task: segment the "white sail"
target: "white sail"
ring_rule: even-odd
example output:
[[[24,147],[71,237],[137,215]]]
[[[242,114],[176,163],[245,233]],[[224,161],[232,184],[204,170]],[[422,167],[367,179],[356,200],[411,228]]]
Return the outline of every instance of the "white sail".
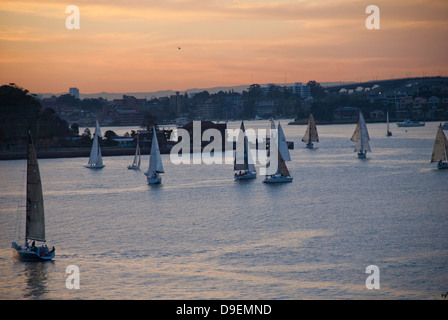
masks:
[[[246,169],[250,172],[256,172],[256,171],[253,159],[251,155],[251,152],[249,148],[248,139],[246,135],[245,140],[245,145],[247,149],[248,168]]]
[[[137,166],[140,167],[141,163],[141,153],[139,145],[137,146],[138,150],[138,157]]]
[[[26,240],[30,240],[45,241],[45,230],[44,207],[42,189],[40,174],[36,153],[30,132],[28,134],[28,147],[27,170],[27,180],[26,222]]]
[[[359,118],[356,129],[355,130],[350,140],[357,143],[355,147],[355,152],[360,152],[371,151],[369,141],[370,140],[369,135],[365,121],[361,112],[360,110],[359,114]]]
[[[289,177],[290,175],[288,169],[287,169],[285,161],[289,161],[291,160],[284,133],[281,126],[280,122],[279,121],[278,128],[277,143],[278,149],[277,170],[275,174],[276,175],[280,175],[284,177]],[[271,162],[267,162],[267,167],[269,167]],[[272,129],[275,129],[275,124]]]
[[[447,157],[448,141],[446,136],[443,131],[441,123],[438,128],[438,129],[434,143],[432,155],[431,160],[431,162],[437,162],[441,160],[445,162],[447,162]]]
[[[103,167],[103,164],[101,150],[99,143],[99,139],[102,139],[100,127],[98,121],[96,121],[96,127],[95,132],[93,137],[93,141],[90,155],[88,163],[91,166],[99,167]]]
[[[307,128],[305,133],[302,139],[302,141],[306,143],[313,142],[319,142],[318,134],[314,118],[312,114],[310,114],[310,118],[309,119]]]
[[[275,123],[272,118],[270,118],[270,122],[266,132],[266,144],[267,146],[270,145],[270,137],[273,136],[272,130],[275,130]],[[270,155],[270,147],[269,147],[266,152],[266,156],[269,157]]]
[[[278,147],[282,157],[284,161],[289,161],[291,160],[289,151],[285,136],[280,123],[279,121],[278,126]]]
[[[145,173],[147,176],[154,172],[159,173],[164,173],[164,170],[161,158],[160,151],[157,138],[155,127],[153,125],[153,136],[150,154],[150,160],[148,169]]]
[[[275,183],[292,182],[293,178],[291,177],[288,169],[286,165],[285,160],[290,161],[290,157],[289,152],[284,134],[281,126],[279,122],[278,127],[278,132],[277,141],[278,148],[277,152],[278,156],[277,163],[277,169],[275,174],[267,175],[265,180],[263,180],[263,183]],[[266,167],[270,167],[270,162],[268,162]]]
[[[140,167],[141,161],[141,155],[139,143],[139,135],[137,135],[137,144],[135,153],[133,161],[132,166],[136,167]]]
[[[387,132],[391,131],[390,130],[389,122],[389,118],[388,111],[387,112]]]
[[[97,159],[96,166],[101,167],[103,167],[103,163],[102,158],[101,149],[98,141],[98,154]],[[97,138],[100,139],[100,137]]]
[[[98,147],[99,145],[98,140],[95,133],[93,140],[90,155],[88,162],[89,165],[94,165],[97,163],[98,157]]]
[[[246,170],[250,172],[256,172],[250,150],[248,139],[245,132],[244,122],[242,121],[240,128],[240,131],[238,136],[237,145],[235,152],[234,166],[234,170]],[[238,147],[240,142],[243,142],[243,153]]]
[[[241,124],[236,143],[235,155],[234,160],[234,170],[246,170],[247,168],[247,154],[245,148],[246,150],[245,132],[244,123],[242,122]],[[241,147],[241,143],[243,143],[242,148]]]

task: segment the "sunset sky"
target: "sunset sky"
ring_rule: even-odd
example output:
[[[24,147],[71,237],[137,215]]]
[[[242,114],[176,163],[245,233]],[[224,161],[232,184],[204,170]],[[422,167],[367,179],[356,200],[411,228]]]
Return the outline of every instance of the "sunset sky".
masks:
[[[250,84],[306,82],[313,80],[320,82],[343,81],[360,81],[418,76],[448,76],[448,0],[383,0],[379,1],[353,0],[104,0],[75,0],[68,2],[57,0],[20,0],[16,1],[0,0],[0,85],[14,83],[35,93],[66,93],[70,87],[78,87],[81,93],[112,92],[136,92],[172,89],[181,91],[191,88],[204,88]],[[376,4],[380,10],[380,30],[368,30],[365,25],[367,5]],[[66,28],[66,7],[74,4],[80,9],[80,30]]]

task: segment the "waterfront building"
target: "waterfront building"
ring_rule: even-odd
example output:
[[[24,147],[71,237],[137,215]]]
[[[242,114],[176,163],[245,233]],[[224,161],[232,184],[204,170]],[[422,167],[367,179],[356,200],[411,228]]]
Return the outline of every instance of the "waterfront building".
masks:
[[[79,99],[79,89],[74,87],[70,88],[69,89],[69,94]]]

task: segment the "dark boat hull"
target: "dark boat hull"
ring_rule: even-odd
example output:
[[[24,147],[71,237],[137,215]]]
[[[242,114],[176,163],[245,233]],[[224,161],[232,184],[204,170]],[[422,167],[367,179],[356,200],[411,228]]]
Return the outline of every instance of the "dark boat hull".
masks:
[[[32,250],[29,248],[23,248],[22,246],[18,245],[14,242],[12,244],[13,252],[14,256],[19,259],[25,261],[48,261],[53,259],[55,255],[55,251],[44,255],[40,255],[39,248],[36,249],[38,250]]]

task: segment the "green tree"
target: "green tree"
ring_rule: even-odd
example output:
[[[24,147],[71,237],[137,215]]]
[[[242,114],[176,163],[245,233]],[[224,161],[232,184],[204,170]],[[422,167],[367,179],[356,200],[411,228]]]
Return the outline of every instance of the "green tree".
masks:
[[[72,123],[71,127],[70,127],[74,135],[78,136],[79,134],[79,127],[78,123]]]
[[[104,142],[106,146],[114,146],[118,145],[118,142],[114,140],[113,139],[118,136],[117,135],[114,131],[110,130],[106,130],[104,134],[105,140],[105,142]]]
[[[79,105],[82,110],[90,112],[98,112],[102,110],[103,106],[106,102],[106,100],[102,98],[87,98],[80,101]]]
[[[110,130],[107,130],[104,135],[104,136],[107,140],[111,140],[113,138],[117,136],[117,135],[114,131]]]
[[[144,123],[139,127],[144,128],[148,131],[151,131],[154,125],[157,130],[158,126],[156,122],[157,117],[156,117],[151,114],[148,114],[144,116]]]
[[[310,88],[311,96],[316,100],[323,99],[326,95],[325,89],[317,82],[314,80],[312,80],[307,83],[307,85],[311,87]]]
[[[52,108],[47,108],[43,110],[39,100],[36,99],[29,91],[14,84],[0,86],[0,112],[2,116],[0,119],[0,141],[6,144],[6,149],[11,145],[16,145],[22,148],[26,143],[26,136],[29,129],[35,138],[36,147],[39,148],[39,139],[46,140],[41,142],[42,146],[49,147],[58,147],[63,145],[67,141],[66,137],[71,137],[72,133],[68,127],[67,122],[61,119]]]
[[[80,101],[80,99],[70,94],[65,94],[60,96],[59,96],[56,101],[57,104],[62,104],[79,107]]]

